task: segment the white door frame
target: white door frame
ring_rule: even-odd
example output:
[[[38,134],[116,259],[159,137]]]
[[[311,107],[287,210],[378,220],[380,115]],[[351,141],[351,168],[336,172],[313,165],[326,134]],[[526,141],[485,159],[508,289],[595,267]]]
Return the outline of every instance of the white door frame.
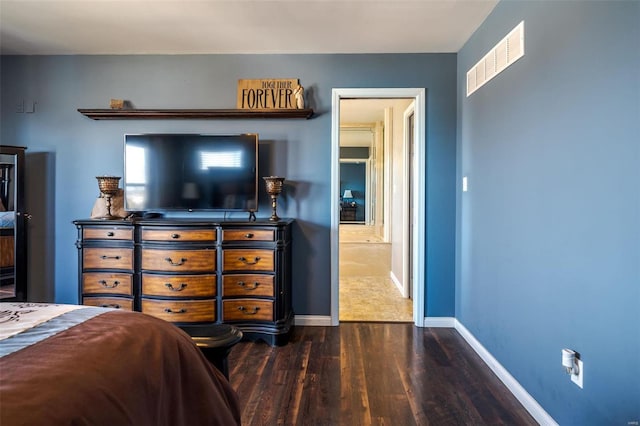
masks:
[[[403,117],[403,140],[404,164],[403,189],[402,187],[404,205],[402,215],[403,242],[402,253],[403,289],[402,287],[403,297],[409,297],[411,289],[411,272],[408,267],[414,263],[408,260],[413,248],[408,245],[412,240],[410,235],[411,223],[416,224],[415,209],[413,217],[409,217],[409,212],[411,204],[411,197],[417,195],[410,193],[410,184],[412,177],[410,174],[416,168],[416,164],[409,164],[414,160],[411,158],[410,133],[414,130],[409,128],[409,117],[413,114],[415,120],[415,107],[413,102],[404,112]],[[413,205],[416,205],[414,200]]]
[[[425,234],[426,160],[426,134],[425,119],[426,115],[425,88],[333,88],[332,93],[332,155],[331,178],[331,225],[330,236],[331,258],[331,325],[339,326],[339,210],[340,191],[339,170],[340,156],[339,152],[340,132],[340,99],[377,98],[413,98],[415,107],[415,125],[414,152],[416,163],[413,172],[416,223],[414,228],[413,249],[413,275],[414,279],[413,296],[413,316],[414,324],[419,327],[424,327],[425,287]]]

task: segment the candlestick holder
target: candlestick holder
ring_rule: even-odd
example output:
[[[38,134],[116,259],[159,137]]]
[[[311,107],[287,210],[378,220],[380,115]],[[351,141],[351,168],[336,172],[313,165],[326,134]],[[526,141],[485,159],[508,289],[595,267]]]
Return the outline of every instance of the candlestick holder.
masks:
[[[108,176],[96,176],[98,183],[99,189],[105,200],[107,210],[107,214],[98,219],[109,220],[120,219],[120,218],[111,214],[111,201],[113,196],[117,194],[120,177]]]
[[[283,185],[285,178],[283,177],[270,176],[268,177],[262,177],[265,181],[266,185],[266,192],[270,195],[271,199],[272,209],[272,214],[269,220],[272,221],[277,221],[281,219],[276,214],[277,202],[277,197],[281,194]]]

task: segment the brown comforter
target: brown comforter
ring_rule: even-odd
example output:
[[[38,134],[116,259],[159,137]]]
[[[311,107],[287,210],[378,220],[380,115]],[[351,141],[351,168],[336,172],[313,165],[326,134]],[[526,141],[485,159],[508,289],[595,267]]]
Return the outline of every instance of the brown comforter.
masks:
[[[110,311],[95,317],[30,346],[0,358],[0,426],[25,425],[172,425],[233,425],[241,423],[236,395],[224,376],[211,366],[186,334],[171,324],[153,317],[133,312]]]

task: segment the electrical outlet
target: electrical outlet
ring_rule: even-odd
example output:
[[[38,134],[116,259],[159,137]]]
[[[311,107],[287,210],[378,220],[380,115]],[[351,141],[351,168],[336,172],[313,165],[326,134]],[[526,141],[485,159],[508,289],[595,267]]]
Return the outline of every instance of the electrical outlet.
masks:
[[[24,113],[24,100],[19,100],[16,104],[16,113]]]
[[[578,374],[572,374],[571,377],[572,382],[573,382],[582,389],[583,387],[583,382],[584,370],[583,363],[580,359],[576,359],[575,362],[578,368]]]

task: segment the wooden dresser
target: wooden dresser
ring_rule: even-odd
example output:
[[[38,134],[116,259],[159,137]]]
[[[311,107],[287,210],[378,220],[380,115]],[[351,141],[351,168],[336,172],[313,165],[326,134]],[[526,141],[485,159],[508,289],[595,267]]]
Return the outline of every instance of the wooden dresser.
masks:
[[[83,304],[87,305],[107,307],[130,310],[134,310],[134,228],[131,224],[123,223],[105,226],[106,222],[102,221],[95,225],[81,226],[77,246],[82,248],[79,253],[79,262],[82,266],[79,275],[79,285]]]
[[[229,323],[241,329],[245,337],[252,340],[262,339],[273,345],[286,344],[293,324],[293,313],[291,303],[291,220],[271,221],[224,221],[157,219],[135,219],[131,221],[79,220],[73,222],[78,227],[79,271],[79,295],[81,304],[112,307],[140,311],[180,325],[190,324]]]

